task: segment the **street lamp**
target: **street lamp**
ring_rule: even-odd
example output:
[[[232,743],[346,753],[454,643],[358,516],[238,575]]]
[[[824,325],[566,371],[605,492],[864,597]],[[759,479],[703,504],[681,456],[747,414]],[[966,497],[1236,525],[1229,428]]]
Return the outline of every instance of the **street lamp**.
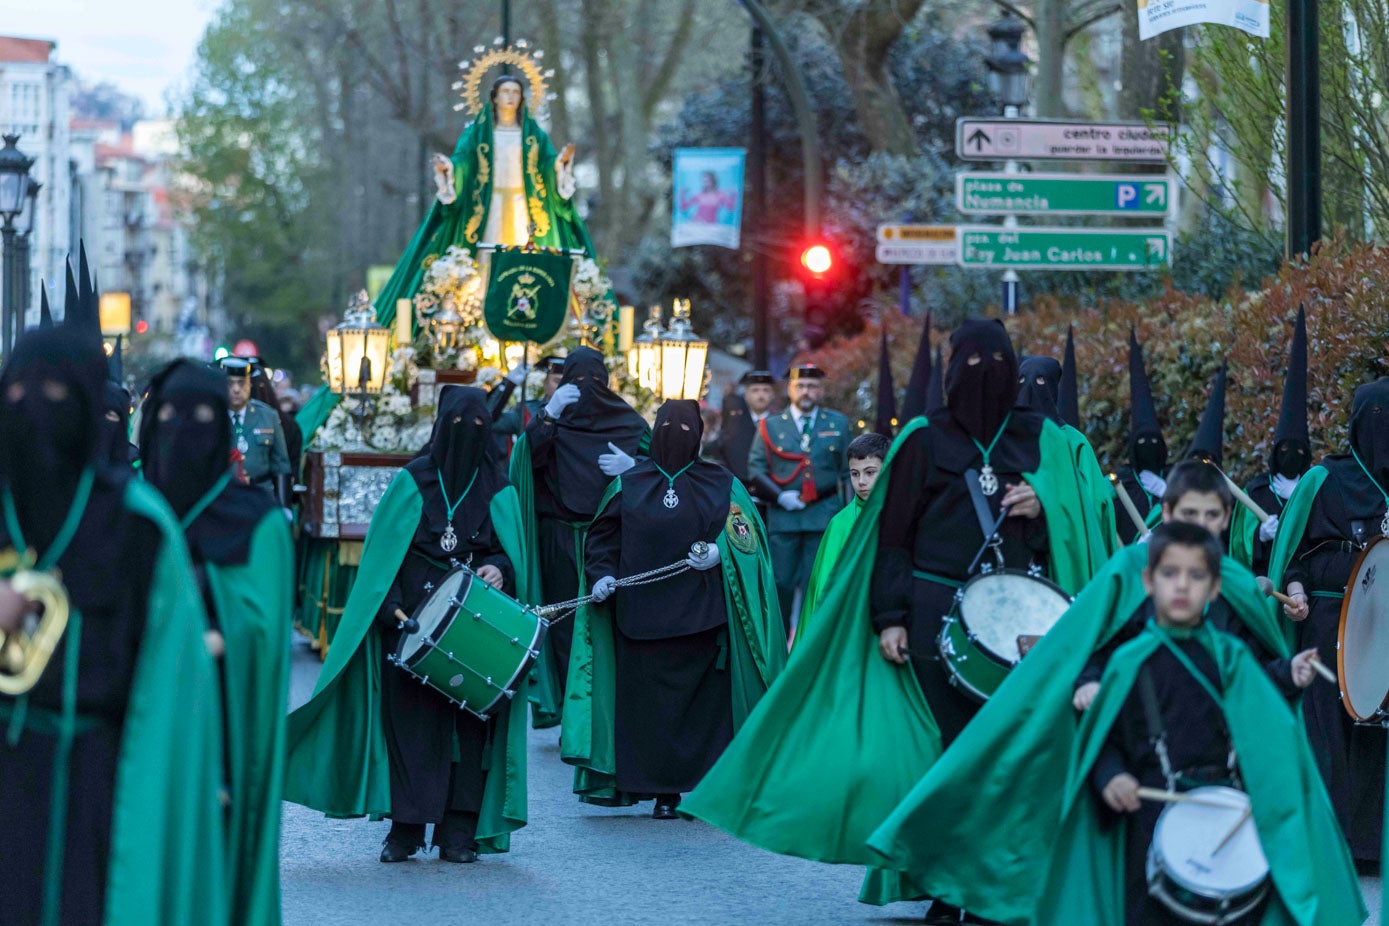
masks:
[[[992,52],[986,60],[991,88],[999,97],[1005,118],[1018,118],[1028,99],[1028,67],[1032,62],[1020,48],[1025,29],[1023,22],[1008,10],[1004,10],[1000,18],[990,25],[987,30]],[[1015,314],[1019,305],[1019,278],[1016,271],[1010,268],[1003,273],[1002,299],[1004,312],[1009,315]],[[1004,218],[1003,228],[1012,229],[1018,227],[1016,215],[1010,215]],[[1005,163],[1004,172],[1010,174],[1019,172],[1015,161],[1010,160]]]
[[[31,280],[31,234],[35,226],[38,209],[38,194],[44,184],[31,180],[27,193],[28,202],[16,223],[17,236],[16,247],[16,255],[20,270],[16,282],[18,289],[18,307],[15,320],[17,330],[23,330],[26,314],[32,303]]]
[[[674,399],[698,400],[703,391],[708,342],[694,334],[690,322],[690,300],[676,299],[673,304],[671,328],[660,337],[660,368],[661,384],[660,393],[663,400]]]
[[[16,317],[19,288],[17,280],[20,271],[15,242],[17,232],[16,221],[29,203],[28,189],[30,181],[29,170],[35,162],[17,149],[18,134],[5,134],[0,152],[0,243],[3,247],[3,297],[0,302],[0,351],[8,358],[16,335]]]

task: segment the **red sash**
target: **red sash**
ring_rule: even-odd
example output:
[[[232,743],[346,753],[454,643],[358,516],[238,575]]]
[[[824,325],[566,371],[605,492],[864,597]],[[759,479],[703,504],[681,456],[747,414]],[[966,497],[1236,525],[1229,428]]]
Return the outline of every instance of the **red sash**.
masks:
[[[818,500],[818,494],[815,487],[812,464],[808,454],[799,454],[781,450],[771,440],[766,424],[767,418],[763,418],[758,424],[759,433],[769,454],[784,461],[796,463],[796,467],[790,475],[784,478],[778,478],[769,471],[768,476],[777,486],[788,487],[796,478],[801,477],[800,499],[808,505]]]

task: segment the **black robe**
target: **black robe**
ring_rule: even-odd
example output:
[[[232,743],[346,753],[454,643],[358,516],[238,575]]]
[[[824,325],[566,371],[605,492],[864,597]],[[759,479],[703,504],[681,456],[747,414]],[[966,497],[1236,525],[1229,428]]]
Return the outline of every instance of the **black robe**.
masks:
[[[1317,595],[1320,591],[1337,597],[1343,593],[1359,551],[1356,547],[1377,535],[1385,509],[1384,500],[1349,454],[1329,457],[1320,462],[1330,473],[1313,501],[1303,536],[1284,577],[1284,583],[1300,582],[1309,595],[1310,615],[1296,626],[1296,651],[1316,646],[1322,663],[1335,667],[1342,598]],[[1356,725],[1341,705],[1337,687],[1315,682],[1304,694],[1303,713],[1311,745],[1334,808],[1355,859],[1379,860],[1381,853],[1386,767],[1386,736],[1383,727]]]
[[[1153,508],[1161,503],[1161,499],[1148,493],[1138,478],[1137,472],[1127,465],[1118,471],[1118,476],[1121,490],[1127,493],[1140,517],[1146,519]],[[1140,532],[1126,510],[1116,510],[1116,528],[1122,545],[1128,545],[1136,539]],[[1122,502],[1116,499],[1116,506],[1122,507]]]
[[[65,923],[100,923],[109,865],[115,777],[127,700],[138,658],[161,534],[153,524],[127,510],[124,503],[128,474],[109,469],[98,473],[90,500],[73,541],[58,562],[73,609],[82,613],[77,666],[76,712],[79,726],[71,750],[63,861],[61,921]],[[21,926],[38,923],[41,919],[52,778],[57,738],[46,720],[60,714],[70,626],[26,701],[27,722],[9,735],[17,700],[0,695],[0,841],[0,871],[4,871],[5,897],[0,921]],[[0,520],[0,551],[14,543]]]
[[[1245,487],[1245,491],[1255,503],[1267,513],[1280,517],[1287,502],[1273,491],[1271,483],[1271,473],[1266,472],[1261,474]],[[1251,568],[1255,575],[1267,576],[1271,553],[1273,545],[1272,541],[1264,541],[1258,536],[1257,527],[1253,542]]]
[[[640,795],[682,794],[693,789],[731,741],[733,732],[731,687],[727,664],[727,612],[720,570],[690,571],[660,582],[618,589],[614,596],[616,676],[615,722],[616,784],[620,790]],[[622,490],[603,510],[590,527],[586,551],[586,570],[590,584],[605,576],[630,576],[683,559],[695,541],[713,542],[725,530],[733,475],[719,464],[699,461],[677,478],[674,485],[680,503],[673,509],[663,503],[669,483],[651,460],[644,460],[622,476]]]
[[[1140,671],[1150,676],[1162,720],[1171,767],[1177,775],[1179,791],[1204,784],[1230,784],[1227,766],[1231,744],[1222,708],[1166,647],[1159,647],[1146,661]],[[1114,825],[1119,817],[1102,802],[1102,791],[1113,777],[1126,771],[1147,787],[1165,789],[1167,785],[1146,716],[1140,684],[1136,683],[1124,703],[1089,776],[1104,824]],[[1145,864],[1156,824],[1165,804],[1144,800],[1139,811],[1129,815],[1125,851],[1125,901],[1127,926],[1185,926],[1185,922],[1149,895]],[[1209,652],[1197,640],[1173,638],[1176,645],[1218,692],[1222,688],[1219,672]],[[1257,910],[1237,923],[1257,923],[1262,911]],[[1150,602],[1141,610],[1145,621],[1152,611]]]
[[[982,457],[970,438],[949,415],[934,416],[929,427],[916,430],[898,450],[888,473],[889,482],[878,529],[879,548],[871,579],[873,630],[878,633],[891,626],[906,626],[912,666],[941,731],[943,742],[948,746],[980,706],[949,682],[951,678],[936,646],[943,618],[951,612],[956,587],[913,576],[914,572],[930,573],[962,584],[972,577],[967,569],[985,539],[963,472],[982,467]],[[990,457],[1000,489],[987,499],[992,519],[997,519],[1006,484],[1023,484],[1022,473],[1035,471],[1040,462],[1039,437],[1045,420],[1033,413],[1016,410]],[[1045,513],[1035,519],[1005,518],[999,530],[1005,567],[1019,569],[1047,562],[1048,546]],[[991,551],[979,561],[997,565]]]

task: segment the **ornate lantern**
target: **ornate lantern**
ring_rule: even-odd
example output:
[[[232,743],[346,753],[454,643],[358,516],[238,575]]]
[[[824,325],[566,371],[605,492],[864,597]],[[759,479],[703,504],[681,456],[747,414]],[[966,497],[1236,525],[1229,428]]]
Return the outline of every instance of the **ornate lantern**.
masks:
[[[374,310],[364,289],[355,296],[342,322],[327,334],[327,362],[330,390],[337,395],[359,394],[364,397],[381,394],[389,368],[389,351],[390,329],[376,323]]]
[[[661,315],[661,306],[655,305],[649,309],[648,321],[643,325],[643,332],[634,338],[628,350],[629,371],[641,387],[654,392],[659,390],[660,355],[658,347],[658,339],[662,336]]]
[[[671,327],[659,337],[660,360],[659,365],[659,394],[663,400],[674,399],[698,400],[703,391],[708,342],[695,334],[690,324],[690,300],[676,299],[673,304]]]

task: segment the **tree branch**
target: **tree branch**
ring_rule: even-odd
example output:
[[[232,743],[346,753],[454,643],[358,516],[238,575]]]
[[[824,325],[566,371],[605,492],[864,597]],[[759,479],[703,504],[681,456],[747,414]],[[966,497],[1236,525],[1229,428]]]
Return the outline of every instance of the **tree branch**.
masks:
[[[642,106],[644,116],[649,120],[656,108],[664,97],[677,70],[683,53],[688,44],[694,25],[696,5],[696,0],[687,0],[679,15],[678,22],[655,74],[649,81],[643,95]]]
[[[1065,38],[1068,43],[1076,35],[1093,25],[1124,10],[1122,4],[1113,3],[1102,6],[1092,14],[1082,19],[1074,25],[1067,28]]]
[[[1023,21],[1029,28],[1035,30],[1035,19],[1008,0],[991,0],[995,5],[1017,17]]]

